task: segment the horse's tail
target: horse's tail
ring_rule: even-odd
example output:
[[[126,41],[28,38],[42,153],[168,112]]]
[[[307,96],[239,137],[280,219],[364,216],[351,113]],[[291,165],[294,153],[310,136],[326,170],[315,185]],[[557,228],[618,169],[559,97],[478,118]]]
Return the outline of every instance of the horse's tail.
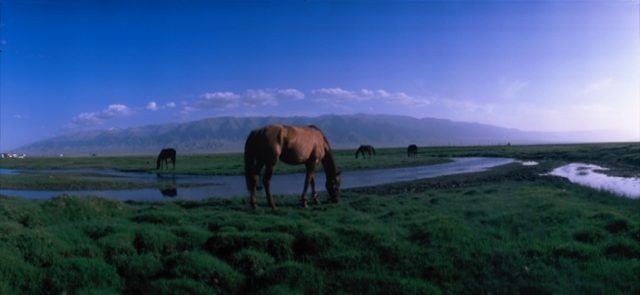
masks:
[[[252,131],[247,138],[245,143],[244,154],[244,158],[245,178],[247,189],[251,192],[257,185],[257,173],[258,175],[256,160],[256,150],[255,146],[256,142],[256,132]]]

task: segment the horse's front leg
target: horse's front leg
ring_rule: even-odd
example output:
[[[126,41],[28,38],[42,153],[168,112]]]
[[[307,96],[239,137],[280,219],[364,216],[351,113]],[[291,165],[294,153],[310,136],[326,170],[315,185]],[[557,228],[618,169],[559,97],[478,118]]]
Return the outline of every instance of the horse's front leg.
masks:
[[[275,165],[269,165],[271,164],[267,165],[265,173],[263,179],[263,184],[267,198],[268,203],[275,211],[276,207],[270,190],[270,182],[275,170]]]
[[[301,199],[302,207],[307,208],[308,206],[306,196],[309,184],[312,183],[312,191],[315,195],[315,186],[313,185],[314,181],[314,170],[315,166],[312,164],[307,164],[306,167],[306,172],[303,190],[301,197]]]

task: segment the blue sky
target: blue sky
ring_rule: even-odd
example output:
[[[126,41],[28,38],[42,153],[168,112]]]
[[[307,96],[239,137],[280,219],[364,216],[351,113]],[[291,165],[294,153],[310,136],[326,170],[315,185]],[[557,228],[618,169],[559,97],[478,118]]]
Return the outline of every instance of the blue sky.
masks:
[[[638,0],[588,1],[177,1],[9,1],[2,1],[0,36],[0,150],[12,149],[40,139],[86,129],[110,129],[221,116],[307,115],[369,113],[432,117],[491,124],[525,130],[548,131],[610,130],[611,137],[602,140],[640,140],[640,4]]]

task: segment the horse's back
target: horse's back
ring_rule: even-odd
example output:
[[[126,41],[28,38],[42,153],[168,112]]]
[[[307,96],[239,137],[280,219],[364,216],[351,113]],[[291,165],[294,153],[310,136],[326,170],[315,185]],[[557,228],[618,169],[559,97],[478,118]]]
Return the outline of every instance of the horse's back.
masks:
[[[261,128],[255,129],[250,133],[245,144],[245,154],[250,153],[256,157],[261,158],[265,161],[273,161],[279,159],[290,164],[296,164],[305,162],[311,158],[322,158],[327,147],[326,139],[320,130],[314,126],[299,127],[295,126],[275,124],[271,124]]]

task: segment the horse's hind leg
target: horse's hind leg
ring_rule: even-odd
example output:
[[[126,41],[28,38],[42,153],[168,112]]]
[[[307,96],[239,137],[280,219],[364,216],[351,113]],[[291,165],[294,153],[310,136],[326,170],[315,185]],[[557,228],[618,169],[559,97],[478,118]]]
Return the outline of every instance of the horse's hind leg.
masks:
[[[275,211],[276,207],[271,193],[270,186],[270,182],[275,170],[275,165],[267,164],[266,169],[263,179],[263,184],[267,198],[268,203]]]
[[[257,208],[256,193],[259,188],[258,185],[259,175],[263,165],[261,163],[257,163],[255,166],[251,165],[246,167],[247,171],[245,173],[247,187],[249,191],[250,195],[250,200],[252,208]]]
[[[316,178],[312,177],[310,182],[312,191],[312,198],[315,204],[317,205],[321,204],[319,197],[315,189],[315,179]]]

